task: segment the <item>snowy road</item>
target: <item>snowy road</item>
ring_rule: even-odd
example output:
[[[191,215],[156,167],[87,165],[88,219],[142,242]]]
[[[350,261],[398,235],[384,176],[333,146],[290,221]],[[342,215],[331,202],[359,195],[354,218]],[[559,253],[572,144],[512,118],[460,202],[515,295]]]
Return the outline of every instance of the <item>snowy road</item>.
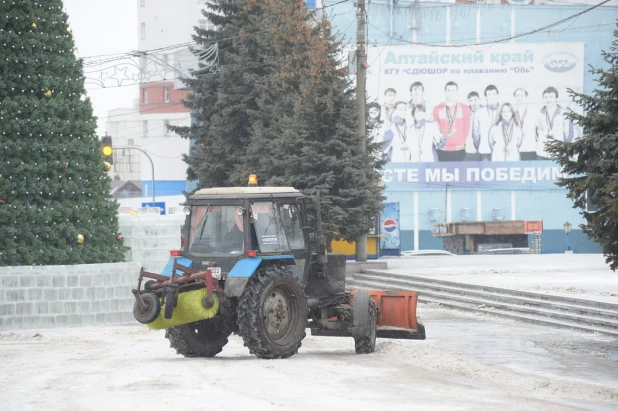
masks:
[[[218,357],[211,359],[186,359],[177,355],[169,348],[163,331],[150,331],[141,326],[65,329],[0,333],[0,408],[4,410],[140,410],[208,409],[337,409],[373,410],[396,409],[478,409],[493,410],[516,409],[618,409],[618,340],[601,336],[531,325],[421,305],[418,310],[427,327],[427,341],[378,340],[377,352],[370,355],[355,355],[351,338],[306,337],[298,355],[286,360],[259,360],[250,355],[239,337],[234,336]]]

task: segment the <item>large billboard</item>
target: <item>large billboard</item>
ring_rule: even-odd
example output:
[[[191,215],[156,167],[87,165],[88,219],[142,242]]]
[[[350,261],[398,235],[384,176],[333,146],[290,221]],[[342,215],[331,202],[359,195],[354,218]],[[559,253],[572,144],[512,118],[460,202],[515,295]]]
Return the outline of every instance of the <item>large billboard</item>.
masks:
[[[387,185],[412,183],[428,188],[450,182],[452,186],[479,187],[553,184],[558,175],[558,169],[545,149],[545,142],[551,139],[571,141],[580,137],[581,130],[566,117],[569,110],[580,111],[567,92],[568,88],[579,92],[583,91],[584,71],[584,43],[544,43],[526,44],[515,43],[467,47],[392,46],[369,48],[368,53],[367,92],[368,96],[367,117],[371,138],[381,146],[381,155],[388,161],[382,181]]]

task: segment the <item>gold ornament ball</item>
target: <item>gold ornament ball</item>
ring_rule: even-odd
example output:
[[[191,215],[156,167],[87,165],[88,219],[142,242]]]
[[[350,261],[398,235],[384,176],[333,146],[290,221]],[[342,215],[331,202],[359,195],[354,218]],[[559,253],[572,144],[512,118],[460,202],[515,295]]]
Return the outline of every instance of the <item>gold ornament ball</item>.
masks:
[[[30,28],[36,29],[37,26],[36,23],[32,22],[30,26],[32,27]]]
[[[67,27],[67,32],[68,34],[72,34],[72,28],[71,27]]]
[[[52,93],[51,90],[47,90],[43,93],[44,97],[48,98],[48,99],[52,97]]]
[[[77,238],[77,242],[78,244],[82,244],[84,241],[84,236],[82,234],[78,234]]]
[[[109,162],[105,161],[104,164],[104,168],[106,172],[108,172],[112,169],[112,165]]]

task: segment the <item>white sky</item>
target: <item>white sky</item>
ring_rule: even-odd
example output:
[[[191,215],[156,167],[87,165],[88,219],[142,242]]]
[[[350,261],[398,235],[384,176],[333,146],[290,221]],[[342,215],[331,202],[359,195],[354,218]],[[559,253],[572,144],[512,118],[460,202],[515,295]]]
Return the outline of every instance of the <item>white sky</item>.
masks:
[[[127,52],[138,49],[137,2],[129,0],[109,0],[103,1],[75,0],[64,0],[64,4],[76,44],[78,57],[86,57]],[[93,104],[94,113],[98,118],[98,134],[102,135],[105,131],[105,121],[109,110],[117,108],[132,108],[134,100],[138,98],[138,85],[113,88],[101,88],[92,84],[86,84],[87,93]]]

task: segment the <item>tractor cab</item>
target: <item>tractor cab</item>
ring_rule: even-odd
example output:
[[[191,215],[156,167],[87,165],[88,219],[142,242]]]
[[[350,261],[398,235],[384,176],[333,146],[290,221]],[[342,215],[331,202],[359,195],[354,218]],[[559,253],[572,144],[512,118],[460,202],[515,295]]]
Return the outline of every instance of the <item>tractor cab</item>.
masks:
[[[190,197],[185,212],[187,216],[185,227],[187,240],[183,252],[184,257],[192,262],[193,268],[219,268],[222,281],[226,279],[239,261],[248,258],[266,259],[270,260],[283,259],[302,283],[306,280],[308,263],[310,257],[309,236],[306,227],[305,197],[296,189],[285,187],[230,187],[202,189]]]

